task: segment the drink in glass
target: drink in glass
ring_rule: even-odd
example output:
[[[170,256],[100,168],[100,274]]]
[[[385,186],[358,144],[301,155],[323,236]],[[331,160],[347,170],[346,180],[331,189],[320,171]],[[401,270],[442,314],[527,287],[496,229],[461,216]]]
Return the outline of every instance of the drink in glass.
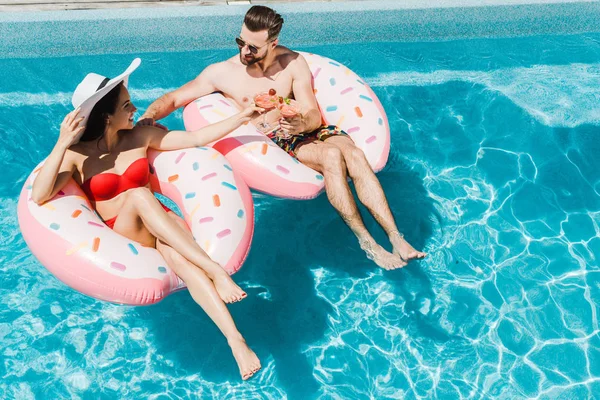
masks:
[[[282,117],[285,118],[293,118],[300,114],[300,105],[297,101],[290,99],[286,99],[284,102],[280,103],[278,107]],[[280,129],[282,139],[289,139],[291,136],[286,129]]]
[[[267,132],[272,126],[266,122],[266,116],[267,112],[276,108],[278,103],[279,99],[274,89],[272,89],[268,92],[258,93],[254,98],[255,106],[265,109],[265,113],[263,115],[263,121],[256,126],[262,131]]]

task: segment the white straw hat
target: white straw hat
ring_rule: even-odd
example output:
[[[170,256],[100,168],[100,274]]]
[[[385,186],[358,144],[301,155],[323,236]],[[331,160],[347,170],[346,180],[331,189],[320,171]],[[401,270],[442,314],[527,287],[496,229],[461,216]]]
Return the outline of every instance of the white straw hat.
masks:
[[[141,62],[140,58],[135,58],[130,65],[122,74],[112,79],[93,73],[89,73],[77,87],[74,92],[72,98],[72,104],[74,108],[81,107],[78,117],[85,117],[80,124],[85,125],[90,114],[97,102],[122,81],[127,88],[129,75],[139,66]]]

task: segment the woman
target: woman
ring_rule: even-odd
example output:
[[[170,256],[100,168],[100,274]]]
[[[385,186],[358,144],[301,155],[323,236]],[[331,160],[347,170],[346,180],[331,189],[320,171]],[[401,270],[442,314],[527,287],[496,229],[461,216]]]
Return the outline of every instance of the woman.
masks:
[[[148,149],[173,150],[205,145],[221,138],[247,121],[260,109],[252,106],[223,121],[193,132],[163,130],[152,126],[134,126],[133,119],[136,108],[131,101],[127,88],[128,77],[140,64],[137,58],[124,73],[112,80],[96,74],[89,74],[78,86],[73,95],[73,105],[77,108],[63,119],[57,143],[37,176],[32,189],[32,199],[39,205],[53,198],[67,183],[71,176],[82,187],[98,213],[108,226],[118,233],[145,246],[155,247],[173,270],[186,284],[193,298],[207,313],[226,337],[245,381],[261,368],[260,362],[237,329],[225,304],[242,300],[247,295],[217,263],[212,260],[195,242],[184,221],[159,202],[149,188]]]

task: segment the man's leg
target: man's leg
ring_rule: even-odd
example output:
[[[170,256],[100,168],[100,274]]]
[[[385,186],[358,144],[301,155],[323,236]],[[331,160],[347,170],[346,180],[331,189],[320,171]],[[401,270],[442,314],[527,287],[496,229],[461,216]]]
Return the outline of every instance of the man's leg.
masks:
[[[350,138],[346,136],[338,135],[326,139],[326,144],[333,145],[340,149],[342,153],[350,176],[354,182],[359,200],[366,207],[388,235],[390,241],[394,248],[394,252],[400,255],[404,261],[425,257],[425,253],[416,251],[403,237],[397,227],[386,197],[379,181],[370,166],[362,150],[358,148]]]
[[[357,237],[362,248],[366,251],[368,256],[380,266],[386,269],[393,269],[405,265],[399,256],[390,253],[377,244],[364,225],[357,206],[347,182],[346,165],[341,150],[335,146],[315,141],[298,147],[296,154],[299,161],[323,174],[325,181],[325,188],[329,201]]]

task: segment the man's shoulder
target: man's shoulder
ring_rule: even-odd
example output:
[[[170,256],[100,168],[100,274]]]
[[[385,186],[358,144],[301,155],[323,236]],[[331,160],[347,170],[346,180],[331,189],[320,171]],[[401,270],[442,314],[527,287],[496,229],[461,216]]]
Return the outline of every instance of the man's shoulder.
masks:
[[[219,74],[231,69],[235,67],[235,57],[232,57],[232,58],[222,61],[211,64],[206,67],[202,72],[203,74],[205,73],[210,75],[213,74]]]
[[[306,63],[305,59],[301,54],[283,46],[278,46],[278,60],[281,65],[285,68],[289,68],[293,69],[298,68],[302,68]]]
[[[301,56],[300,53],[294,51],[284,46],[278,45],[277,48],[277,54],[279,59],[282,60],[294,60]]]

